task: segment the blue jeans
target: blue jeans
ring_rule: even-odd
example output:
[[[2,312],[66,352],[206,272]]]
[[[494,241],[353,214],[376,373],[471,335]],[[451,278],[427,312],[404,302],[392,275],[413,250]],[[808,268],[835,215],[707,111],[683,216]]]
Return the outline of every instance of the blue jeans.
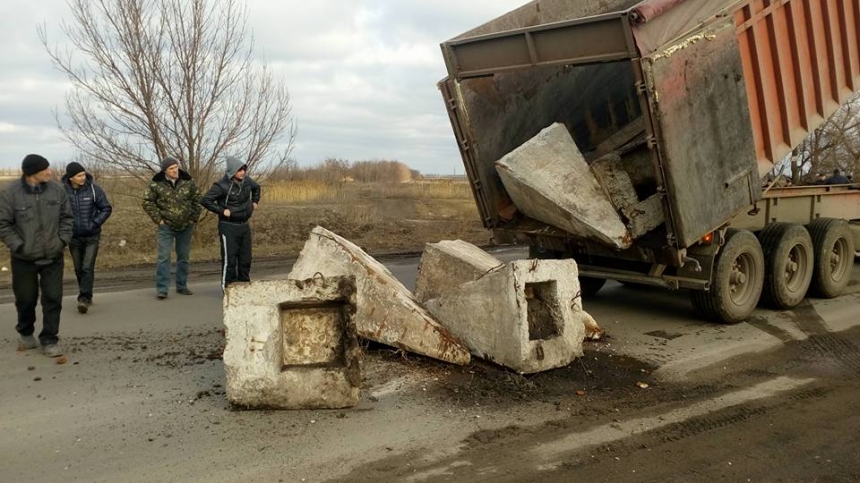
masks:
[[[162,224],[158,226],[157,249],[156,285],[158,293],[167,293],[170,284],[171,256],[175,243],[176,259],[175,281],[177,290],[187,289],[187,282],[192,235],[194,226],[190,225],[183,230],[174,230]]]
[[[79,287],[79,294],[77,300],[91,302],[93,297],[94,273],[94,269],[100,241],[100,234],[88,237],[80,237],[72,238],[69,249]]]

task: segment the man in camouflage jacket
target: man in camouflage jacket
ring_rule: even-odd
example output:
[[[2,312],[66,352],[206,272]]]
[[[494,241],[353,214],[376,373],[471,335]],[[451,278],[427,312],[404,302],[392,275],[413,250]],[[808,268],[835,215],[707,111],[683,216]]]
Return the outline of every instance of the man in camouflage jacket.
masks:
[[[192,235],[194,227],[201,213],[200,193],[191,176],[179,167],[179,161],[172,157],[166,157],[161,162],[162,170],[153,177],[147,189],[142,206],[147,215],[158,225],[158,249],[156,273],[157,298],[161,300],[167,298],[170,283],[171,261],[171,254],[174,244],[177,258],[175,281],[177,294],[193,295],[187,284],[188,270]]]

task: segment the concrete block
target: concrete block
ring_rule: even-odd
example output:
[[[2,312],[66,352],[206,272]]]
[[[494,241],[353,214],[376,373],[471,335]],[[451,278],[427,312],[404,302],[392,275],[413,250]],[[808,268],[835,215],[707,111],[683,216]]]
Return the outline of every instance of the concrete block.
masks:
[[[452,290],[457,290],[461,284],[476,280],[490,271],[504,264],[501,261],[474,245],[460,240],[426,244],[418,269],[415,292],[415,297],[418,301],[422,302],[439,297]]]
[[[224,320],[227,342],[223,358],[226,375],[226,389],[228,400],[234,405],[251,408],[300,409],[329,409],[350,407],[358,404],[361,378],[359,360],[360,351],[355,330],[356,290],[354,277],[317,278],[304,281],[288,280],[254,282],[247,284],[232,284],[224,296]]]
[[[619,210],[638,203],[639,199],[630,176],[625,170],[622,163],[621,157],[616,154],[609,154],[593,162],[591,168],[599,182],[603,186],[615,208]]]
[[[520,260],[500,267],[471,282],[460,285],[457,289],[425,303],[426,308],[455,335],[468,345],[473,354],[510,368],[520,373],[533,373],[565,366],[582,354],[582,345],[585,329],[583,321],[577,265],[574,260]]]
[[[451,363],[463,365],[469,363],[470,357],[468,349],[435,320],[415,299],[410,291],[405,287],[380,263],[351,242],[321,227],[316,227],[312,232],[290,274],[290,278],[300,280],[314,277],[316,273],[328,277],[340,275],[355,276],[357,291],[357,306],[355,321],[358,335],[364,338]]]
[[[665,219],[661,199],[659,195],[654,195],[645,200],[629,206],[622,210],[624,216],[629,219],[628,225],[632,238],[637,239],[643,236],[664,223]]]
[[[629,232],[563,124],[557,123],[544,130],[529,141],[496,162],[497,171],[510,197],[519,210],[527,216],[564,230],[572,234],[595,240],[611,247],[627,248],[633,243]]]

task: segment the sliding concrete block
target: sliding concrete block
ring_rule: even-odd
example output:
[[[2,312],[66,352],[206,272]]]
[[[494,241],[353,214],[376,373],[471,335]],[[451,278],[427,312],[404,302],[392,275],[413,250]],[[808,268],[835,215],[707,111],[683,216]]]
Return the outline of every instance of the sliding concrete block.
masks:
[[[619,210],[638,203],[639,199],[630,176],[623,168],[621,157],[613,153],[596,160],[592,163],[591,168],[599,182],[605,190],[615,208]]]
[[[582,354],[582,344],[585,331],[582,315],[577,265],[573,260],[521,260],[503,266],[438,298],[425,302],[427,309],[455,335],[466,343],[474,355],[482,357],[521,373],[533,373],[565,366]]]
[[[468,349],[435,320],[415,299],[410,291],[405,287],[380,263],[351,242],[321,227],[313,229],[290,275],[291,280],[311,278],[318,274],[325,276],[350,275],[355,277],[357,289],[357,310],[355,318],[358,335],[364,338],[451,363],[463,365],[469,363],[470,357]]]
[[[623,214],[629,219],[628,227],[633,238],[637,239],[653,230],[663,224],[665,220],[664,215],[662,202],[659,195],[654,195],[643,201],[629,206],[622,210]]]
[[[629,232],[563,124],[555,124],[496,162],[497,170],[508,194],[519,210],[527,216],[564,230],[572,234],[591,239],[615,248],[628,248],[632,242]]]
[[[250,408],[303,409],[329,409],[350,407],[358,404],[361,378],[359,359],[360,351],[355,330],[356,290],[354,277],[317,278],[304,281],[288,280],[253,282],[249,284],[235,284],[228,287],[224,299],[224,320],[227,342],[223,357],[226,375],[226,390],[228,399],[233,405]]]
[[[476,280],[490,271],[503,265],[501,261],[474,245],[460,240],[426,244],[418,269],[415,292],[415,296],[418,301],[423,302],[441,296],[452,290],[458,290],[459,285]]]

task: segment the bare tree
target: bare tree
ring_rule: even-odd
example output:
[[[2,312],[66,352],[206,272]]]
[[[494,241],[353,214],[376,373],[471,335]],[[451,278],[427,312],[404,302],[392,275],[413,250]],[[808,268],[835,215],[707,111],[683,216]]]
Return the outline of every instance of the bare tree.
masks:
[[[66,120],[57,113],[57,121],[64,135],[88,160],[143,178],[160,169],[158,160],[168,155],[182,159],[185,168],[203,183],[220,176],[217,161],[227,154],[244,159],[259,177],[289,161],[297,133],[287,87],[265,64],[254,61],[253,42],[247,23],[247,10],[242,0],[67,0],[74,19],[61,27],[69,42],[69,48],[51,47],[44,27],[39,28],[39,36],[56,68],[68,76],[73,87],[66,99]]]

